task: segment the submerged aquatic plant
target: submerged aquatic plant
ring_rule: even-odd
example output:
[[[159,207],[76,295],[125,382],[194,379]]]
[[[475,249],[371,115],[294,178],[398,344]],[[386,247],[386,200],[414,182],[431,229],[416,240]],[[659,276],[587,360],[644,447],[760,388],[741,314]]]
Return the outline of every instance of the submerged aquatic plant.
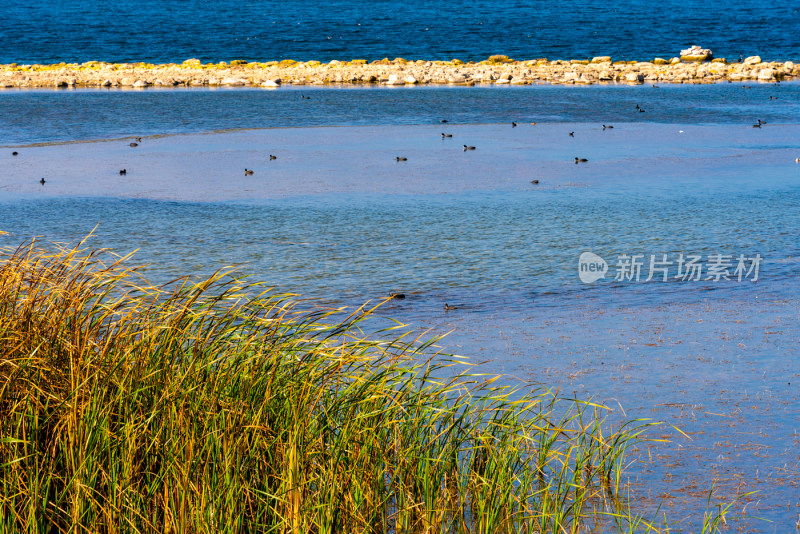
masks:
[[[42,247],[33,242],[0,255],[0,532],[392,532],[517,533],[657,530],[634,511],[624,491],[624,454],[631,445],[641,442],[651,422],[638,420],[613,428],[605,421],[606,408],[539,389],[500,387],[498,377],[476,375],[465,361],[433,352],[436,340],[413,337],[400,324],[366,335],[363,326],[373,309],[359,308],[348,315],[267,291],[220,272],[197,284],[181,280],[160,288],[150,284],[124,259],[102,250]]]

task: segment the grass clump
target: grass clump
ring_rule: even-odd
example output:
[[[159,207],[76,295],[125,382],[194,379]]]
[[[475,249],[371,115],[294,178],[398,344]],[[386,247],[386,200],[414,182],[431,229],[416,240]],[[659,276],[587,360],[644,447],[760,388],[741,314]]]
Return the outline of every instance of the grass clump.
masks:
[[[603,422],[603,407],[574,400],[560,400],[548,390],[515,390],[496,386],[497,379],[457,370],[458,360],[430,353],[433,340],[411,339],[396,327],[365,336],[362,322],[371,310],[361,308],[344,317],[339,310],[313,308],[305,312],[291,295],[275,295],[221,273],[197,284],[181,281],[159,288],[148,283],[126,261],[106,251],[28,245],[0,252],[0,532],[17,532],[486,532],[648,531],[653,528],[630,509],[621,485],[625,449],[641,440],[649,423],[637,420],[615,429]]]

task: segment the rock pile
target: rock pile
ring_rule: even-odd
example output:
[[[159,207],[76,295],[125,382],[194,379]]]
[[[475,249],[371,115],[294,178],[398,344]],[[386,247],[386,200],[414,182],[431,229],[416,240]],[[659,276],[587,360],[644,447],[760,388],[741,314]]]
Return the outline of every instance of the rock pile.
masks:
[[[266,62],[233,61],[229,63],[203,64],[198,60],[188,60],[180,64],[121,63],[89,62],[81,64],[30,65],[0,65],[0,88],[75,87],[125,87],[134,88],[186,86],[257,86],[274,89],[280,85],[371,84],[400,85],[435,84],[473,85],[478,84],[585,84],[608,83],[640,84],[647,83],[708,83],[750,80],[773,82],[800,76],[800,67],[792,62],[763,62],[759,56],[748,57],[741,62],[730,63],[721,58],[711,60],[711,51],[695,46],[682,52],[682,57],[656,58],[651,61],[614,61],[607,55],[584,60],[557,60],[539,59],[515,61],[505,56],[493,56],[487,61],[465,63],[456,59],[449,61],[411,61],[400,58],[368,62],[364,60],[320,62],[316,61],[298,62],[290,60]]]

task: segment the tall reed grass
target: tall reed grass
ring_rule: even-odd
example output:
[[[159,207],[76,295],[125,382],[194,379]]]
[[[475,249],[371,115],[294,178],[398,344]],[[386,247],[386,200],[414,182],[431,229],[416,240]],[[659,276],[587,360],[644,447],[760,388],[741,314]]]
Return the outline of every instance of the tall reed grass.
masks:
[[[545,389],[499,387],[496,377],[476,376],[465,362],[433,352],[434,339],[412,338],[400,327],[365,334],[362,321],[373,311],[362,307],[343,319],[340,310],[320,309],[219,273],[197,284],[184,281],[157,288],[108,251],[38,245],[34,241],[0,256],[0,531],[9,533],[100,532],[518,533],[658,530],[633,510],[623,482],[626,449],[644,440],[650,421],[633,421],[613,428],[605,419],[605,408],[588,402],[562,399]]]

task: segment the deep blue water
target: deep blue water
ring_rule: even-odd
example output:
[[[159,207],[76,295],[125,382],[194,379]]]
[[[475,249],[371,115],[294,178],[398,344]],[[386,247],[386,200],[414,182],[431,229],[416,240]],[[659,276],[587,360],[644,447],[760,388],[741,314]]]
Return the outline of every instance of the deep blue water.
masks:
[[[87,60],[177,62],[194,57],[208,62],[233,59],[268,60],[291,58],[298,60],[409,58],[479,60],[500,52],[518,58],[579,58],[608,54],[620,59],[647,59],[677,55],[680,49],[696,44],[711,48],[719,58],[758,54],[767,59],[800,59],[800,4],[795,0],[745,0],[738,2],[687,2],[679,0],[570,0],[559,2],[540,0],[415,1],[385,0],[280,1],[190,0],[45,1],[7,0],[0,9],[0,63],[23,63],[82,62]]]

